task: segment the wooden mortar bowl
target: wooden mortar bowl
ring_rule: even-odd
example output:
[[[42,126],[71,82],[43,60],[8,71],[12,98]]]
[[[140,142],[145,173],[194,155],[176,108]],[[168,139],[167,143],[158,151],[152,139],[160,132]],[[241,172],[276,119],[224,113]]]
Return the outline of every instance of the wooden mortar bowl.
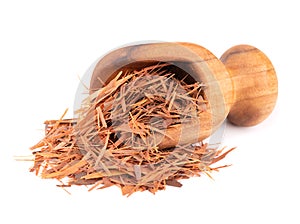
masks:
[[[205,91],[205,97],[208,102],[206,111],[199,114],[199,120],[196,122],[174,126],[165,130],[165,135],[155,137],[160,140],[159,148],[167,148],[176,146],[178,144],[185,144],[198,142],[210,136],[222,123],[227,118],[234,124],[240,126],[252,126],[261,122],[267,118],[272,111],[275,105],[278,91],[276,74],[272,64],[265,54],[256,48],[248,45],[239,45],[231,48],[223,54],[220,60],[208,50],[196,44],[179,42],[181,43],[152,43],[128,46],[112,51],[99,60],[93,72],[90,84],[90,92],[92,93],[103,86],[99,79],[109,82],[120,70],[129,69],[140,69],[154,63],[162,62],[174,65],[188,73],[195,81],[203,82],[206,86]]]

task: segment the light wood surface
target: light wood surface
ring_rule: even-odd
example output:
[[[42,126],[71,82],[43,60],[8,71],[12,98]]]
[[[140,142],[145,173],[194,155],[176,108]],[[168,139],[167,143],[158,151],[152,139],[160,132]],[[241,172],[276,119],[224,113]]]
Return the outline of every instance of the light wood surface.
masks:
[[[235,98],[235,102],[230,110],[228,118],[233,124],[240,126],[250,126],[257,125],[268,117],[273,110],[274,106],[275,106],[278,92],[278,86],[276,74],[273,66],[271,62],[263,52],[252,46],[246,45],[239,45],[231,48],[223,54],[220,60],[223,62],[230,74],[233,82]]]

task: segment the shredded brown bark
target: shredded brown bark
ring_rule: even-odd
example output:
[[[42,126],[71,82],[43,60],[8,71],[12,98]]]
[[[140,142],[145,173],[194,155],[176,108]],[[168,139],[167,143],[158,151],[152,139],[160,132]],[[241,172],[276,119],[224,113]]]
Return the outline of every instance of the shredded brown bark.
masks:
[[[212,168],[211,165],[224,158],[232,149],[222,154],[222,150],[215,149],[204,143],[183,145],[179,144],[171,148],[160,148],[159,145],[166,133],[167,128],[187,122],[193,122],[197,121],[199,114],[205,110],[207,103],[204,99],[203,94],[204,84],[197,82],[190,84],[176,78],[174,74],[165,69],[165,65],[155,65],[136,71],[120,71],[116,77],[100,89],[92,94],[84,101],[76,119],[46,120],[46,135],[39,143],[32,147],[34,158],[34,165],[30,170],[43,178],[54,178],[60,180],[62,187],[77,185],[91,185],[90,190],[115,186],[120,187],[124,195],[130,195],[135,192],[148,190],[153,193],[168,186],[181,187],[179,180],[206,173],[209,177],[211,171],[216,170],[222,167]]]

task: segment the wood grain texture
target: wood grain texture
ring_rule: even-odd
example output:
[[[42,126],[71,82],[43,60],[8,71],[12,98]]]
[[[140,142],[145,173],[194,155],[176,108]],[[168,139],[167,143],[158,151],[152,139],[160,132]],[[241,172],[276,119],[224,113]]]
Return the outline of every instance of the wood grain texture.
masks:
[[[223,62],[230,74],[233,82],[235,97],[235,102],[230,110],[228,118],[233,124],[240,126],[250,126],[257,125],[268,117],[273,110],[276,103],[278,92],[278,84],[275,70],[271,62],[265,54],[255,47],[247,45],[238,45],[227,50],[222,56],[220,60]]]

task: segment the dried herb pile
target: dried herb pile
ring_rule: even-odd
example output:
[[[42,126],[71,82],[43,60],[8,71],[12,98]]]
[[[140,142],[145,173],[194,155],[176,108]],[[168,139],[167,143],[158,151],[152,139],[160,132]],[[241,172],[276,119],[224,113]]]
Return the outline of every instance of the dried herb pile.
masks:
[[[46,135],[39,143],[32,147],[34,158],[34,164],[31,171],[44,178],[54,178],[61,181],[61,187],[66,187],[74,185],[91,185],[90,190],[97,188],[104,188],[116,185],[121,188],[123,195],[130,195],[135,192],[148,190],[153,193],[159,190],[165,189],[166,185],[181,187],[179,180],[205,173],[210,176],[210,172],[219,168],[212,168],[211,165],[224,158],[232,149],[222,154],[222,150],[215,149],[203,143],[182,145],[170,148],[160,148],[159,143],[166,134],[165,130],[173,126],[187,122],[196,122],[198,115],[206,109],[207,103],[204,99],[203,94],[204,84],[197,82],[190,84],[186,83],[184,79],[178,80],[175,74],[167,70],[165,64],[146,67],[135,71],[121,71],[108,83],[85,99],[80,110],[76,112],[79,118],[74,119],[46,120]]]

